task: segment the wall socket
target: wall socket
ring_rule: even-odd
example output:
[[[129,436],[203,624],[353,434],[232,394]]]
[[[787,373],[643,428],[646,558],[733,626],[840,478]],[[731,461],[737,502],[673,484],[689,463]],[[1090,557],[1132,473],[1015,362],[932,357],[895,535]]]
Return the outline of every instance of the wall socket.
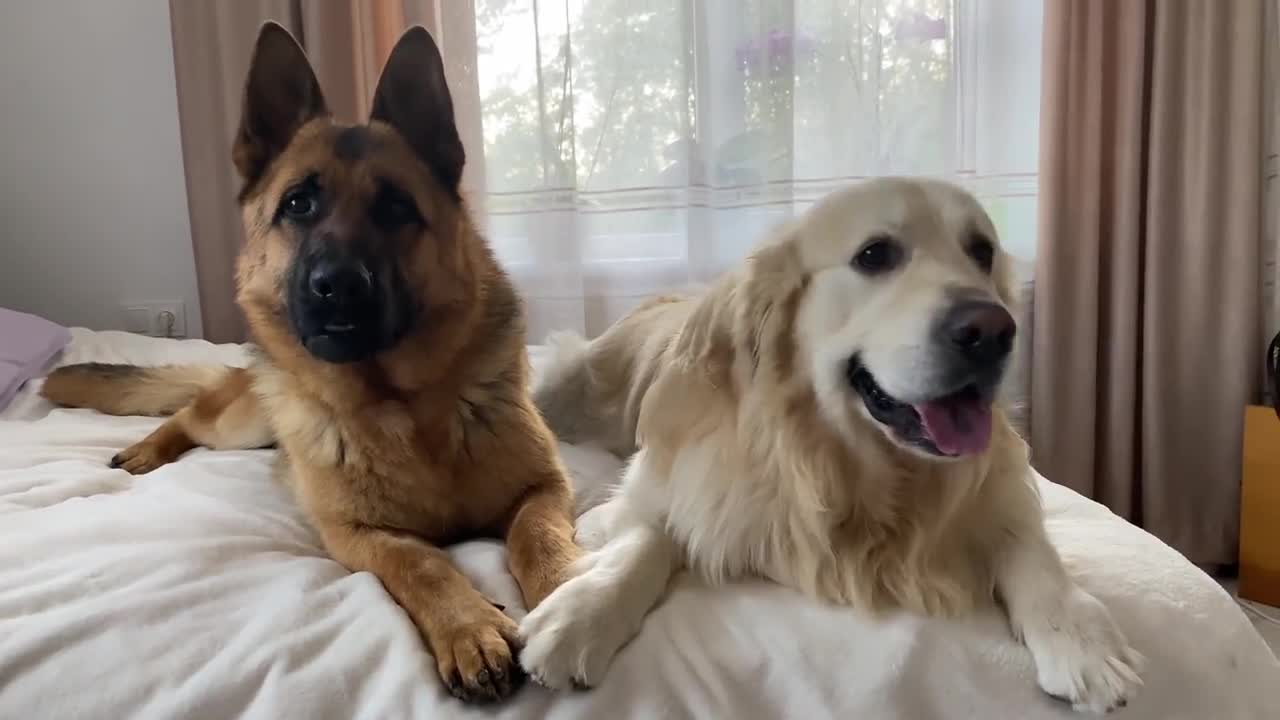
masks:
[[[165,337],[182,338],[186,336],[184,303],[180,301],[129,302],[123,306],[126,331],[157,337]]]

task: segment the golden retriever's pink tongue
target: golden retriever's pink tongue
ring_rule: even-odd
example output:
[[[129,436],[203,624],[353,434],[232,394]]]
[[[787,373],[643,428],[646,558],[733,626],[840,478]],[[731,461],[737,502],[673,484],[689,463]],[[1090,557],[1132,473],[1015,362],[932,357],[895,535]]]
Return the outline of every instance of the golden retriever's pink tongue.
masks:
[[[936,447],[943,453],[949,455],[977,454],[985,451],[990,441],[992,426],[992,415],[990,403],[975,397],[951,397],[914,406],[922,419],[925,431]]]

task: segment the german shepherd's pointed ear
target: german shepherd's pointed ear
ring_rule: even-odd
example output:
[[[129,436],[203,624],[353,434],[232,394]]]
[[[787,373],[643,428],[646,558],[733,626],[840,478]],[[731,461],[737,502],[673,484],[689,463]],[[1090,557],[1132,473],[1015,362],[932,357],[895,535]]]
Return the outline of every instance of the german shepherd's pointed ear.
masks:
[[[457,195],[466,156],[455,123],[452,101],[445,75],[442,57],[435,42],[422,26],[413,26],[405,32],[392,50],[375,91],[370,119],[387,123],[400,133],[424,163],[431,168],[447,191]]]
[[[261,28],[254,48],[243,99],[241,122],[233,150],[233,160],[248,189],[260,178],[272,160],[284,150],[297,130],[310,120],[329,113],[318,82],[303,50],[287,29],[269,20]]]

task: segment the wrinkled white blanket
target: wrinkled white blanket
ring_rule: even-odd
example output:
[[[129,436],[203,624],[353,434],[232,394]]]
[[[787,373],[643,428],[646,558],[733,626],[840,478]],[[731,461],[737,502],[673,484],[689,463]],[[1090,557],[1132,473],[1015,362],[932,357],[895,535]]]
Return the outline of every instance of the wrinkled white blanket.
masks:
[[[159,421],[50,408],[28,387],[0,418],[0,718],[362,718],[514,717],[529,718],[966,718],[1031,720],[1073,717],[1069,709],[1036,691],[1030,659],[995,613],[959,624],[902,616],[875,623],[845,609],[823,606],[761,582],[714,590],[682,577],[596,691],[556,695],[528,685],[510,703],[487,709],[467,709],[442,691],[421,641],[404,615],[369,574],[350,574],[326,556],[285,491],[269,479],[269,451],[194,453],[139,479],[105,466],[111,453],[146,434]],[[1228,720],[1280,717],[1280,666],[1228,594],[1169,547],[1066,489],[1042,481],[1050,534],[1079,580],[1109,605],[1137,648],[1149,658],[1145,691],[1115,718]],[[244,362],[242,348],[77,330],[63,361]],[[471,542],[452,549],[455,559],[485,591],[520,615],[519,597],[497,542]],[[610,457],[587,449],[565,449],[578,481],[594,488],[614,477],[619,465]]]

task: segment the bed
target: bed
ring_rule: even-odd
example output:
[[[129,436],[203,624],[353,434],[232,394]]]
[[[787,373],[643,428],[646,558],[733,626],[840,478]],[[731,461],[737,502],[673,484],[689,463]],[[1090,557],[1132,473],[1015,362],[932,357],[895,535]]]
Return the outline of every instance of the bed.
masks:
[[[54,408],[35,395],[38,383],[29,383],[0,415],[0,718],[521,718],[967,718],[1032,720],[1075,717],[1068,707],[1037,692],[1030,659],[995,613],[956,624],[903,615],[872,621],[848,610],[808,602],[782,588],[754,581],[714,590],[682,576],[640,634],[619,656],[601,688],[557,695],[529,684],[505,705],[467,708],[445,693],[412,625],[369,573],[351,574],[329,559],[285,491],[270,480],[271,451],[193,452],[180,461],[137,479],[107,466],[109,456],[154,428],[157,419],[104,417],[88,411]],[[1051,536],[1080,582],[1107,603],[1149,664],[1144,692],[1114,718],[1227,720],[1280,717],[1280,665],[1227,592],[1175,551],[1096,504],[1040,478]],[[246,362],[244,347],[73,329],[70,347],[54,362]],[[454,547],[450,553],[479,586],[520,617],[520,600],[497,542],[477,541]],[[584,505],[594,502],[619,469],[617,461],[597,449],[564,448]]]

